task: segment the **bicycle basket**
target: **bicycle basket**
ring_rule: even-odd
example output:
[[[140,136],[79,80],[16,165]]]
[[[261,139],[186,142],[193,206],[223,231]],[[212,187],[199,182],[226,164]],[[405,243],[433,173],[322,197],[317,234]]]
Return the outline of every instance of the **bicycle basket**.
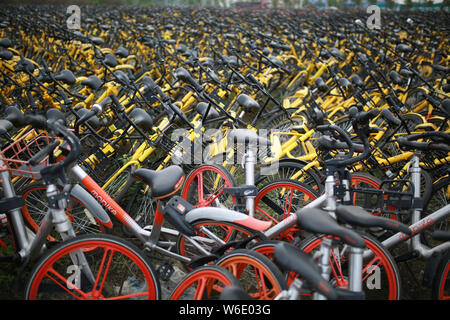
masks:
[[[390,214],[399,215],[412,213],[410,212],[413,207],[413,190],[411,181],[399,179],[397,180],[384,180],[380,186],[380,189],[357,187],[350,187],[351,198],[354,205],[358,205],[362,207],[372,214]]]
[[[438,178],[443,176],[447,173],[449,160],[450,158],[450,154],[444,151],[436,150],[429,150],[429,151],[421,153],[420,161],[421,163],[421,167],[428,171],[432,176],[434,178]]]
[[[0,171],[4,171],[8,170],[12,176],[17,176],[37,180],[41,178],[40,171],[42,169],[48,165],[48,160],[49,156],[47,156],[37,164],[33,166],[27,162],[41,150],[52,142],[57,138],[49,136],[47,132],[37,132],[34,128],[26,133],[21,137],[7,146],[0,152],[2,164],[0,162]]]

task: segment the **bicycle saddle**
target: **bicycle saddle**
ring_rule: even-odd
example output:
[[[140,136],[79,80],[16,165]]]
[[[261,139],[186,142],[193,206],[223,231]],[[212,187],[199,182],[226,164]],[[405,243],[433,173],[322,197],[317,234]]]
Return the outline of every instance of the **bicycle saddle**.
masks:
[[[233,67],[238,67],[239,65],[238,61],[236,56],[221,56],[222,60],[227,64],[231,65]]]
[[[125,48],[121,46],[121,47],[118,48],[115,53],[116,55],[122,58],[124,58],[128,57],[129,53],[129,51]]]
[[[92,128],[96,130],[100,128],[102,125],[98,117],[94,115],[87,120],[87,122]],[[82,108],[76,111],[76,112],[81,119],[85,114],[86,114],[90,112],[90,110],[85,108]]]
[[[102,80],[96,76],[94,75],[90,75],[87,80],[85,80],[81,81],[81,84],[84,85],[88,86],[91,89],[95,91],[95,90],[99,89],[102,85]]]
[[[188,49],[186,45],[184,44],[180,44],[176,49],[177,52],[183,53],[187,51]]]
[[[120,83],[124,85],[128,85],[130,84],[130,80],[128,76],[122,71],[121,70],[118,70],[114,71],[114,74],[117,79]]]
[[[319,90],[323,92],[325,92],[329,90],[329,88],[328,86],[321,77],[319,77],[315,79],[315,83]]]
[[[279,59],[275,57],[271,56],[268,58],[270,62],[274,65],[279,68],[283,66],[283,62]]]
[[[400,76],[396,71],[392,70],[393,71],[389,72],[389,76],[395,85],[396,84],[401,84],[403,83],[403,79]]]
[[[334,57],[339,60],[343,61],[344,59],[344,57],[342,53],[338,48],[334,47],[329,50],[331,54]]]
[[[12,43],[10,39],[6,38],[2,38],[0,41],[0,47],[7,48],[12,46]]]
[[[283,43],[280,43],[273,41],[269,43],[269,46],[275,49],[279,49],[285,51],[287,51],[291,49],[292,48],[288,45]]]
[[[113,55],[109,53],[107,54],[106,54],[104,59],[103,62],[108,66],[113,68],[113,67],[117,66],[118,63],[117,60],[114,55]]]
[[[240,143],[245,143],[254,144],[256,143],[261,146],[270,146],[271,142],[267,139],[258,135],[257,133],[249,129],[234,129],[230,131],[229,131],[228,135],[229,143],[235,142]]]
[[[446,99],[441,102],[441,105],[446,112],[449,117],[450,115],[450,99]]]
[[[314,208],[304,208],[296,212],[297,218],[297,222],[300,228],[302,228],[309,232],[334,236],[339,237],[343,241],[351,246],[361,248],[365,248],[365,242],[355,231],[341,226],[326,212],[322,210]]]
[[[4,134],[6,133],[13,128],[13,124],[9,121],[4,119],[0,119],[0,134]]]
[[[405,44],[399,44],[394,48],[397,50],[401,52],[411,52],[412,50],[413,49],[409,46]]]
[[[73,73],[69,70],[63,70],[57,75],[55,77],[56,80],[61,81],[67,84],[71,85],[75,83],[76,81],[76,79]]]
[[[199,91],[203,90],[203,89],[193,78],[189,71],[182,67],[179,67],[175,72],[175,77],[183,82],[187,83],[193,86]]]
[[[352,87],[352,83],[347,79],[343,77],[341,77],[340,79],[339,77],[339,82],[341,86],[346,87]]]
[[[204,119],[205,115],[205,111],[206,112],[208,107],[208,103],[204,102],[199,102],[196,107],[196,112],[200,114]],[[213,119],[219,117],[219,113],[217,112],[213,106],[211,106],[208,112],[206,119]]]
[[[237,103],[241,106],[247,109],[252,110],[256,110],[260,108],[260,105],[254,99],[249,96],[245,94],[240,94],[237,99]]]
[[[350,80],[355,86],[360,87],[364,87],[365,85],[364,81],[356,74],[355,74],[351,76]]]
[[[214,59],[213,59],[209,57],[208,57],[202,62],[201,63],[202,65],[206,67],[210,67],[208,68],[213,69],[215,64],[215,63]]]
[[[5,119],[9,121],[16,127],[21,127],[23,123],[24,115],[16,105],[11,105],[6,108],[5,111],[6,116]]]
[[[373,227],[380,227],[386,230],[390,230],[404,233],[411,236],[411,230],[405,225],[397,221],[379,216],[372,215],[362,208],[363,207],[348,205],[339,205],[336,209],[336,215],[339,221],[346,223],[353,226],[357,226],[366,228]]]
[[[133,177],[143,182],[149,186],[151,191],[151,194],[154,199],[162,199],[168,197],[178,191],[181,187],[183,183],[184,179],[184,173],[182,168],[175,165],[173,165],[158,171],[142,168],[138,169],[133,173]]]
[[[137,125],[140,128],[146,131],[152,129],[153,123],[153,122],[150,116],[146,111],[141,108],[140,108],[135,107],[129,114],[129,118],[133,119],[133,123]]]
[[[11,51],[7,50],[3,50],[1,51],[0,52],[0,58],[4,60],[9,60],[13,57],[13,53]]]
[[[100,45],[104,42],[103,41],[101,38],[97,37],[90,37],[90,40],[96,45]]]
[[[329,299],[337,299],[337,295],[329,282],[323,279],[319,268],[317,264],[312,258],[311,256],[303,252],[298,248],[293,245],[288,243],[280,242],[274,246],[274,259],[277,264],[282,269],[287,272],[293,271],[309,282],[313,287],[317,291]]]

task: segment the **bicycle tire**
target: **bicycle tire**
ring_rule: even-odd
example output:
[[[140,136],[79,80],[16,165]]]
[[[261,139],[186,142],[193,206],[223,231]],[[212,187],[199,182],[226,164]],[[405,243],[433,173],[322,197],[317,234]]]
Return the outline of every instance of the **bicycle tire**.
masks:
[[[450,203],[450,177],[446,177],[434,184],[429,198],[424,204],[422,215],[424,217],[436,211]],[[427,246],[433,247],[435,243],[431,236],[432,232],[438,230],[442,230],[444,231],[449,230],[450,222],[450,217],[446,217],[448,218],[437,221],[430,227],[422,231],[420,234],[422,240]]]
[[[255,207],[255,218],[270,221],[275,225],[279,223],[311,201],[317,198],[318,194],[308,186],[297,181],[293,180],[278,180],[280,181],[275,181],[265,186],[259,191],[254,203]],[[294,226],[285,231],[276,238],[280,240],[286,240],[290,242],[294,240],[300,230],[298,227]]]
[[[306,184],[316,192],[320,194],[324,191],[324,185],[323,185],[320,172],[314,166],[306,170],[303,169],[307,163],[299,160],[283,159],[278,162],[278,166],[276,174],[271,175],[264,175],[258,174],[255,178],[255,185],[260,189],[272,182],[278,180],[292,180],[292,177],[300,171],[303,173],[296,180],[305,184]]]
[[[197,236],[201,237],[205,237],[205,241],[202,242],[201,238],[195,238],[208,252],[214,253],[222,247],[222,244],[215,242],[211,242],[210,238],[206,237],[201,229],[202,227],[206,228],[216,236],[226,243],[232,241],[237,241],[246,239],[248,237],[253,236],[256,232],[244,226],[229,222],[210,220],[200,220],[192,223],[192,227],[196,230]],[[192,259],[202,255],[195,247],[189,244],[189,243],[183,235],[179,234],[176,243],[176,249],[177,253],[184,256]]]
[[[226,254],[219,259],[216,264],[229,270],[240,282],[243,289],[253,298],[260,300],[272,300],[283,290],[288,288],[286,281],[282,273],[274,263],[266,257],[258,252],[247,249],[236,249]]]
[[[286,112],[281,111],[277,113],[276,113],[270,117],[267,121],[263,123],[262,128],[272,129],[273,128],[280,123],[289,118],[288,117],[286,113]],[[288,108],[290,109],[286,109],[286,110],[288,114],[292,114],[297,110],[293,108]]]
[[[107,300],[143,298],[154,300],[160,299],[160,286],[158,277],[151,263],[138,247],[117,236],[101,234],[95,235],[86,234],[60,243],[44,254],[34,267],[25,287],[25,299],[32,299],[46,300],[55,299],[62,300],[69,299],[90,300],[97,299]],[[80,267],[73,264],[73,257],[81,252],[89,264],[90,270],[96,275],[94,285],[85,275]],[[70,274],[66,278],[64,274]]]
[[[435,274],[432,285],[432,299],[437,300],[450,300],[450,251],[446,251],[443,255],[440,261]]]
[[[234,286],[241,287],[239,280],[229,271],[226,269],[217,265],[206,265],[195,269],[186,275],[177,285],[169,296],[169,300],[216,300],[220,298],[220,294],[225,286]]]
[[[390,300],[399,300],[401,296],[401,279],[397,264],[392,256],[382,244],[371,236],[365,234],[361,234],[365,241],[367,248],[376,254],[369,262],[371,266],[365,260],[363,263],[363,289],[367,300],[375,299]],[[330,280],[335,286],[346,287],[348,284],[348,278],[345,271],[342,267],[346,267],[348,259],[345,255],[337,257],[333,251],[330,257],[332,271]],[[319,247],[321,242],[325,235],[312,235],[299,244],[299,249],[307,253],[312,253],[313,250]],[[381,260],[381,266],[377,269],[372,268],[369,270],[373,263]],[[369,271],[373,271],[374,275],[372,277]],[[339,261],[344,262],[339,266]],[[385,287],[386,283],[388,287],[386,291]],[[382,292],[376,290],[384,290]],[[369,280],[373,282],[368,283]],[[387,291],[387,294],[383,293]]]
[[[47,213],[49,204],[41,199],[46,199],[46,191],[47,187],[41,182],[36,182],[25,186],[17,193],[22,195],[25,203],[21,210],[25,221],[34,231],[38,231],[42,219]],[[74,230],[77,234],[88,233],[103,233],[105,230],[98,221],[96,221],[93,215],[88,213],[88,210],[81,200],[77,199],[71,195],[71,199],[66,210],[66,214],[72,222]],[[59,237],[53,234],[48,237],[49,241],[53,241]]]

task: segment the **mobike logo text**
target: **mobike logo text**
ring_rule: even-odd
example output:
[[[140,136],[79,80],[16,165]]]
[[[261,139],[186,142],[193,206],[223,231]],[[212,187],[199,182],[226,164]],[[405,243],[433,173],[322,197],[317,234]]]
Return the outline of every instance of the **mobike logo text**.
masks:
[[[94,197],[104,206],[106,207],[106,209],[114,215],[118,214],[117,213],[117,212],[106,200],[102,198],[102,196],[98,194],[95,190],[92,190],[91,192]]]
[[[421,221],[420,220],[417,224],[410,227],[411,229],[412,234],[411,237],[419,233],[423,230],[429,227],[434,224],[434,220],[430,218],[428,218]],[[401,234],[400,235],[400,239],[403,241],[409,238],[409,236],[403,233]]]

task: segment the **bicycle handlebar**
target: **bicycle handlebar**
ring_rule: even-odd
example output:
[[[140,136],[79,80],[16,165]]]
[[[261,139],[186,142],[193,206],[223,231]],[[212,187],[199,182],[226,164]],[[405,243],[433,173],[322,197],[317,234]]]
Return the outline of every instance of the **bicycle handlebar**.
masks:
[[[370,147],[367,136],[367,132],[369,128],[369,121],[379,114],[379,110],[374,109],[367,112],[363,111],[359,112],[356,107],[351,107],[349,111],[353,126],[355,131],[362,141],[363,145],[353,143],[345,131],[341,128],[335,125],[321,125],[317,127],[317,130],[323,132],[330,131],[338,133],[337,138],[344,142],[334,141],[323,139],[318,142],[323,142],[322,146],[326,148],[331,147],[339,149],[349,149],[349,151],[344,159],[338,159],[326,160],[325,162],[327,166],[341,166],[341,167],[356,163],[367,158],[370,152]],[[356,149],[359,153],[362,150],[361,154],[353,158],[353,154]]]
[[[436,131],[438,132],[428,132],[417,134],[410,135],[406,136],[398,136],[397,141],[400,146],[405,148],[416,149],[424,151],[438,150],[448,152],[450,152],[450,134],[442,132]],[[444,142],[432,142],[434,141],[427,142],[411,141],[414,140],[424,139],[425,138],[429,138],[433,139],[434,138],[444,140]]]
[[[56,135],[60,136],[69,144],[70,150],[67,156],[63,160],[59,162],[54,165],[47,166],[41,170],[41,176],[60,176],[60,170],[65,169],[77,160],[81,153],[81,146],[79,140],[75,134],[71,132],[64,126],[58,122],[48,122],[43,116],[39,115],[24,115],[24,124],[28,124],[32,126],[37,129],[49,130],[54,132]],[[48,153],[44,155],[50,154],[53,149],[49,148],[44,148]],[[42,156],[43,154],[39,155]]]

